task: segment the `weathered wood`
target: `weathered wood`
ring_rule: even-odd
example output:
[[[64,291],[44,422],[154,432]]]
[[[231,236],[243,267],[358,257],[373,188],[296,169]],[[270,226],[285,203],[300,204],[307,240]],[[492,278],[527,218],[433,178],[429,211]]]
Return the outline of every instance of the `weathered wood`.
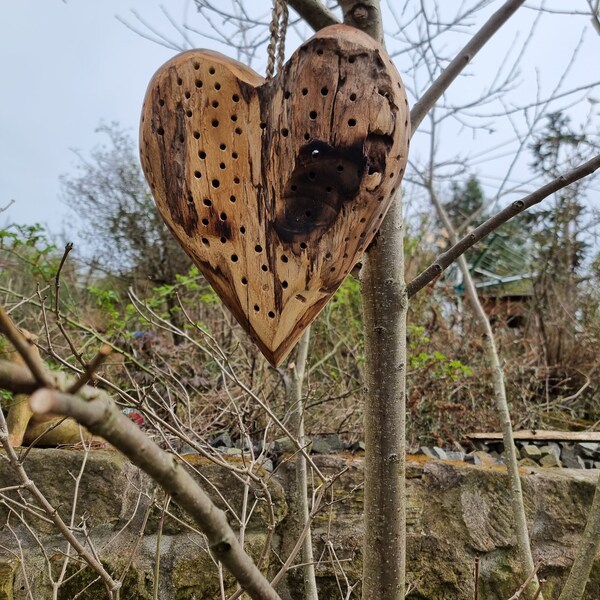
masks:
[[[405,92],[398,73],[383,48],[365,34],[349,26],[337,25],[322,30],[297,50],[279,75],[267,82],[248,67],[215,52],[195,50],[178,55],[163,66],[151,81],[142,111],[141,136],[141,162],[162,218],[226,305],[252,337],[268,360],[276,366],[282,361],[346,277],[374,237],[398,187],[406,165],[409,134],[409,115]]]
[[[591,432],[587,431],[577,432],[572,432],[545,430],[529,430],[513,432],[515,441],[555,441],[578,442],[600,442],[600,432]],[[502,433],[497,432],[491,433],[475,433],[467,435],[467,439],[485,441],[503,441]]]

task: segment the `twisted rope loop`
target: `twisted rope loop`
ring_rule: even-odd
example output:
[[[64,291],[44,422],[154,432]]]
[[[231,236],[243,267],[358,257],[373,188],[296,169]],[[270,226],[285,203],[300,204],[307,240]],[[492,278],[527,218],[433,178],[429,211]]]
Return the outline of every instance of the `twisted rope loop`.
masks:
[[[272,79],[275,72],[275,67],[277,67],[277,72],[281,72],[285,57],[285,41],[289,17],[287,2],[286,0],[273,0],[272,19],[270,25],[270,38],[267,51],[268,55],[266,74],[266,79]]]

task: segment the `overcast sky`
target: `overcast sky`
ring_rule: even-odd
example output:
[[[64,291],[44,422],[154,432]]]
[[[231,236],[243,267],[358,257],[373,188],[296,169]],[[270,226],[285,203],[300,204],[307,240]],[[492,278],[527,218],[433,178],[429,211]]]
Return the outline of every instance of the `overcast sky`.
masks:
[[[57,232],[65,225],[67,234],[73,217],[59,199],[59,175],[73,172],[77,161],[72,148],[86,153],[103,140],[95,131],[101,121],[118,121],[137,135],[138,120],[146,87],[155,70],[175,53],[133,33],[114,17],[118,15],[134,22],[129,9],[135,9],[149,22],[164,30],[170,29],[155,0],[103,0],[94,2],[81,0],[19,0],[5,5],[3,12],[3,30],[0,39],[0,73],[2,84],[0,99],[0,209],[13,199],[16,203],[0,216],[0,223],[13,222],[24,223],[41,222]],[[520,74],[521,92],[506,101],[514,105],[536,97],[536,81],[540,81],[543,89],[550,90],[566,65],[583,32],[587,59],[579,60],[568,81],[572,87],[599,78],[600,38],[589,25],[589,17],[546,16],[533,48],[529,49]],[[535,11],[524,9],[478,57],[469,71],[475,76],[491,79],[499,68],[498,53],[509,52],[516,39],[523,41],[529,34]],[[504,141],[514,135],[508,125],[492,139],[487,134],[476,140],[472,131],[456,129],[448,136],[453,144],[480,144],[482,150]],[[196,15],[191,0],[170,0],[164,3],[177,22],[187,21],[210,33],[211,27]],[[479,173],[490,188],[502,177],[502,166],[489,162]],[[470,91],[468,79],[451,91],[455,98],[462,95],[468,100]],[[582,0],[572,0],[568,3],[553,1],[550,5],[564,8],[566,4],[584,10],[587,4]],[[227,49],[196,37],[200,46]],[[268,0],[251,0],[268,10]],[[288,55],[293,50],[294,38],[290,36]],[[491,11],[502,3],[496,2],[490,5]],[[584,103],[581,116],[590,106]],[[462,43],[469,39],[463,32]]]

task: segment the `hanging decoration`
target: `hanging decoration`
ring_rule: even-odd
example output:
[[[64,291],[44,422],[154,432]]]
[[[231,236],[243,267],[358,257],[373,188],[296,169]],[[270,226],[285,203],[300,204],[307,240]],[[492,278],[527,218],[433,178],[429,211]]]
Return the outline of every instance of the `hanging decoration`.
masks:
[[[348,26],[336,25],[323,29],[301,46],[273,78],[266,80],[245,65],[210,50],[190,50],[175,57],[158,70],[149,86],[144,103],[141,126],[141,164],[163,219],[218,295],[273,365],[279,365],[344,280],[373,239],[400,184],[406,164],[409,135],[409,112],[402,81],[386,51],[366,34]]]

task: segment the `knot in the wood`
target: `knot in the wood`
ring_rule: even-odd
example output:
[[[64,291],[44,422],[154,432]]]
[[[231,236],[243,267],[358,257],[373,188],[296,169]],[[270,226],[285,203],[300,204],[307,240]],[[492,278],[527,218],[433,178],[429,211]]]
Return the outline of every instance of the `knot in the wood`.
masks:
[[[353,8],[352,13],[352,17],[358,25],[366,22],[369,18],[369,10],[367,6],[363,4],[358,4]]]

